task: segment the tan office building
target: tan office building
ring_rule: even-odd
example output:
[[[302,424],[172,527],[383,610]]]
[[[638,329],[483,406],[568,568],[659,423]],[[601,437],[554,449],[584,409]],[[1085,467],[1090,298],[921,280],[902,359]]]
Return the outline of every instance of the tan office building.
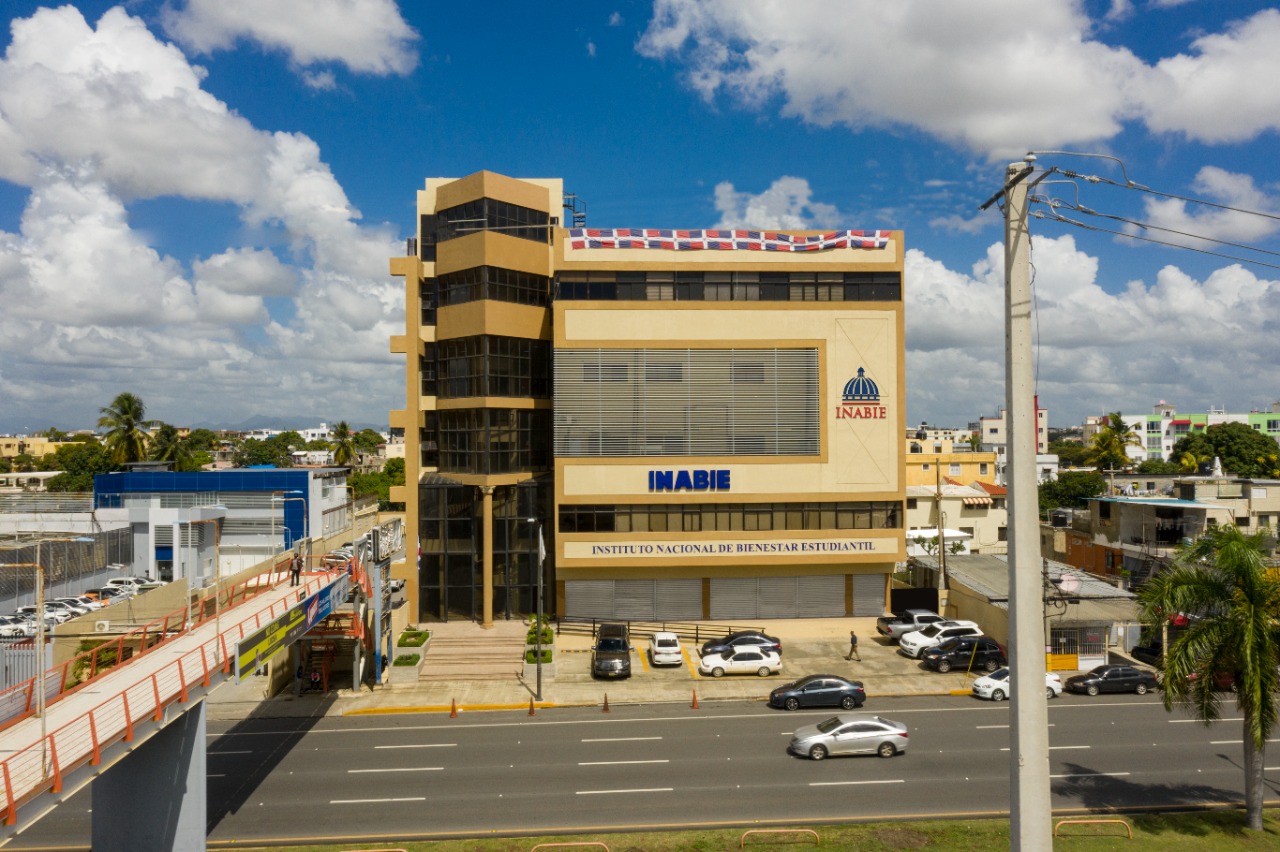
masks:
[[[541,564],[546,611],[565,616],[644,619],[739,619],[880,614],[885,609],[889,574],[904,555],[904,412],[902,232],[774,232],[559,228],[564,196],[559,180],[517,180],[483,172],[458,180],[429,180],[418,196],[419,234],[410,256],[392,259],[392,273],[406,277],[407,329],[391,346],[406,355],[406,409],[391,415],[406,436],[406,503],[410,553],[421,547],[417,573],[412,559],[394,570],[409,581],[411,605],[423,620],[461,616],[483,621],[534,612]]]

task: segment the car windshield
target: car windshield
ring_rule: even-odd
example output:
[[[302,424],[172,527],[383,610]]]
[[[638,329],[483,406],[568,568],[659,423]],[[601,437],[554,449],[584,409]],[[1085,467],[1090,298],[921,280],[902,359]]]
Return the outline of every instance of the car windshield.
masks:
[[[1003,681],[1008,680],[1010,672],[1008,668],[1001,668],[993,672],[988,677],[992,680]]]
[[[678,646],[678,640],[666,638],[659,638],[655,640],[655,644],[659,647],[664,648],[674,648]]]
[[[626,643],[620,639],[607,638],[599,641],[598,650],[608,652],[618,652],[627,650]]]
[[[932,638],[938,635],[941,629],[941,628],[935,625],[930,625],[919,631],[921,635],[927,638]]]
[[[843,723],[838,716],[833,716],[826,720],[817,724],[817,728],[822,734],[827,734],[840,727]]]

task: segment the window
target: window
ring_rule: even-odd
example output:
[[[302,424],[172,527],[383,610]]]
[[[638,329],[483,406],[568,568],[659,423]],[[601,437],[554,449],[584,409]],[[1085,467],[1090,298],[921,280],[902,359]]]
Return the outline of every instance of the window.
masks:
[[[1280,431],[1280,420],[1274,419],[1269,419],[1266,423],[1266,431],[1271,432],[1275,432]]]
[[[550,279],[544,276],[492,266],[481,266],[439,276],[437,280],[439,305],[456,305],[482,300],[492,300],[537,306],[549,305]]]
[[[931,469],[930,464],[926,462],[922,464],[922,470],[924,471],[928,471]]]
[[[552,219],[547,212],[524,207],[490,198],[480,198],[454,207],[439,211],[436,216],[436,242],[442,242],[480,231],[494,231],[511,236],[546,244],[550,244]]]
[[[954,476],[959,476],[961,473],[961,465],[958,463],[949,463],[949,475]]]
[[[1158,433],[1162,431],[1162,424],[1158,421],[1148,421],[1146,424],[1146,431],[1149,433]]]
[[[918,504],[917,498],[907,498],[906,504],[906,508],[909,510],[916,509]]]
[[[989,474],[989,464],[985,462],[979,464],[979,472],[981,476],[985,476]]]
[[[456,398],[497,396],[531,398],[550,398],[550,346],[549,341],[483,335],[450,339],[427,345],[428,352],[434,350],[439,373],[435,380],[436,392],[441,398]],[[425,394],[427,373],[424,367],[423,382]]]
[[[902,301],[901,276],[896,272],[819,272],[794,271],[776,272],[705,272],[635,271],[575,270],[558,273],[555,286],[557,299],[589,300],[682,301]]]
[[[1000,526],[997,531],[997,537],[998,541],[1003,542],[1007,542],[1008,540],[1007,527],[1003,526]]]
[[[900,529],[902,515],[899,503],[885,502],[839,503],[685,504],[677,507],[668,504],[604,505],[561,505],[559,515],[559,531],[567,533],[614,532],[621,533],[672,532],[724,532],[785,530]]]
[[[993,435],[998,434],[999,430],[998,427],[992,427],[988,429],[988,433]]]

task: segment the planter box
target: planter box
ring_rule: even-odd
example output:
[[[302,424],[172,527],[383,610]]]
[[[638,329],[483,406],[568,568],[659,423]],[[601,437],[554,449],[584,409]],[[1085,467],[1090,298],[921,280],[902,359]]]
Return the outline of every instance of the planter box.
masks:
[[[418,663],[414,665],[388,665],[386,672],[387,676],[386,683],[391,686],[416,686],[419,681],[419,674],[426,657],[419,652],[423,649],[413,649],[414,653],[419,653]]]

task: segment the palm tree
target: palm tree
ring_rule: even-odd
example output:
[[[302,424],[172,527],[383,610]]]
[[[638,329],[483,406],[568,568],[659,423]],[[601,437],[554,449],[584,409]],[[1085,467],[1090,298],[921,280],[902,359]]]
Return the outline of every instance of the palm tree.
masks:
[[[333,429],[330,444],[335,464],[341,466],[349,466],[355,457],[354,436],[345,420],[337,423]]]
[[[151,460],[172,462],[174,471],[191,470],[193,458],[187,442],[179,436],[177,428],[167,423],[160,423],[157,432],[152,436],[150,456]]]
[[[1180,472],[1189,474],[1194,473],[1198,470],[1200,465],[1211,460],[1208,456],[1198,456],[1193,452],[1187,451],[1178,456],[1177,461]]]
[[[1095,467],[1101,472],[1114,468],[1128,468],[1133,464],[1126,450],[1131,446],[1142,447],[1142,439],[1132,427],[1125,422],[1120,411],[1108,414],[1106,423],[1093,438],[1089,452],[1086,457],[1086,463]]]
[[[98,426],[108,429],[103,441],[114,464],[132,463],[145,459],[148,437],[146,430],[156,424],[145,419],[145,405],[139,397],[129,392],[122,392],[114,399],[109,407],[102,408]]]
[[[1171,613],[1191,613],[1198,616],[1164,651],[1163,701],[1168,711],[1176,704],[1184,707],[1207,726],[1220,717],[1217,678],[1227,673],[1234,677],[1236,703],[1243,716],[1246,813],[1249,828],[1262,831],[1264,748],[1277,722],[1276,690],[1280,685],[1280,647],[1275,620],[1280,614],[1280,576],[1266,567],[1264,556],[1271,543],[1267,532],[1247,535],[1231,525],[1210,529],[1204,537],[1180,547],[1172,568],[1153,577],[1139,592],[1139,606],[1144,621],[1161,624]]]

